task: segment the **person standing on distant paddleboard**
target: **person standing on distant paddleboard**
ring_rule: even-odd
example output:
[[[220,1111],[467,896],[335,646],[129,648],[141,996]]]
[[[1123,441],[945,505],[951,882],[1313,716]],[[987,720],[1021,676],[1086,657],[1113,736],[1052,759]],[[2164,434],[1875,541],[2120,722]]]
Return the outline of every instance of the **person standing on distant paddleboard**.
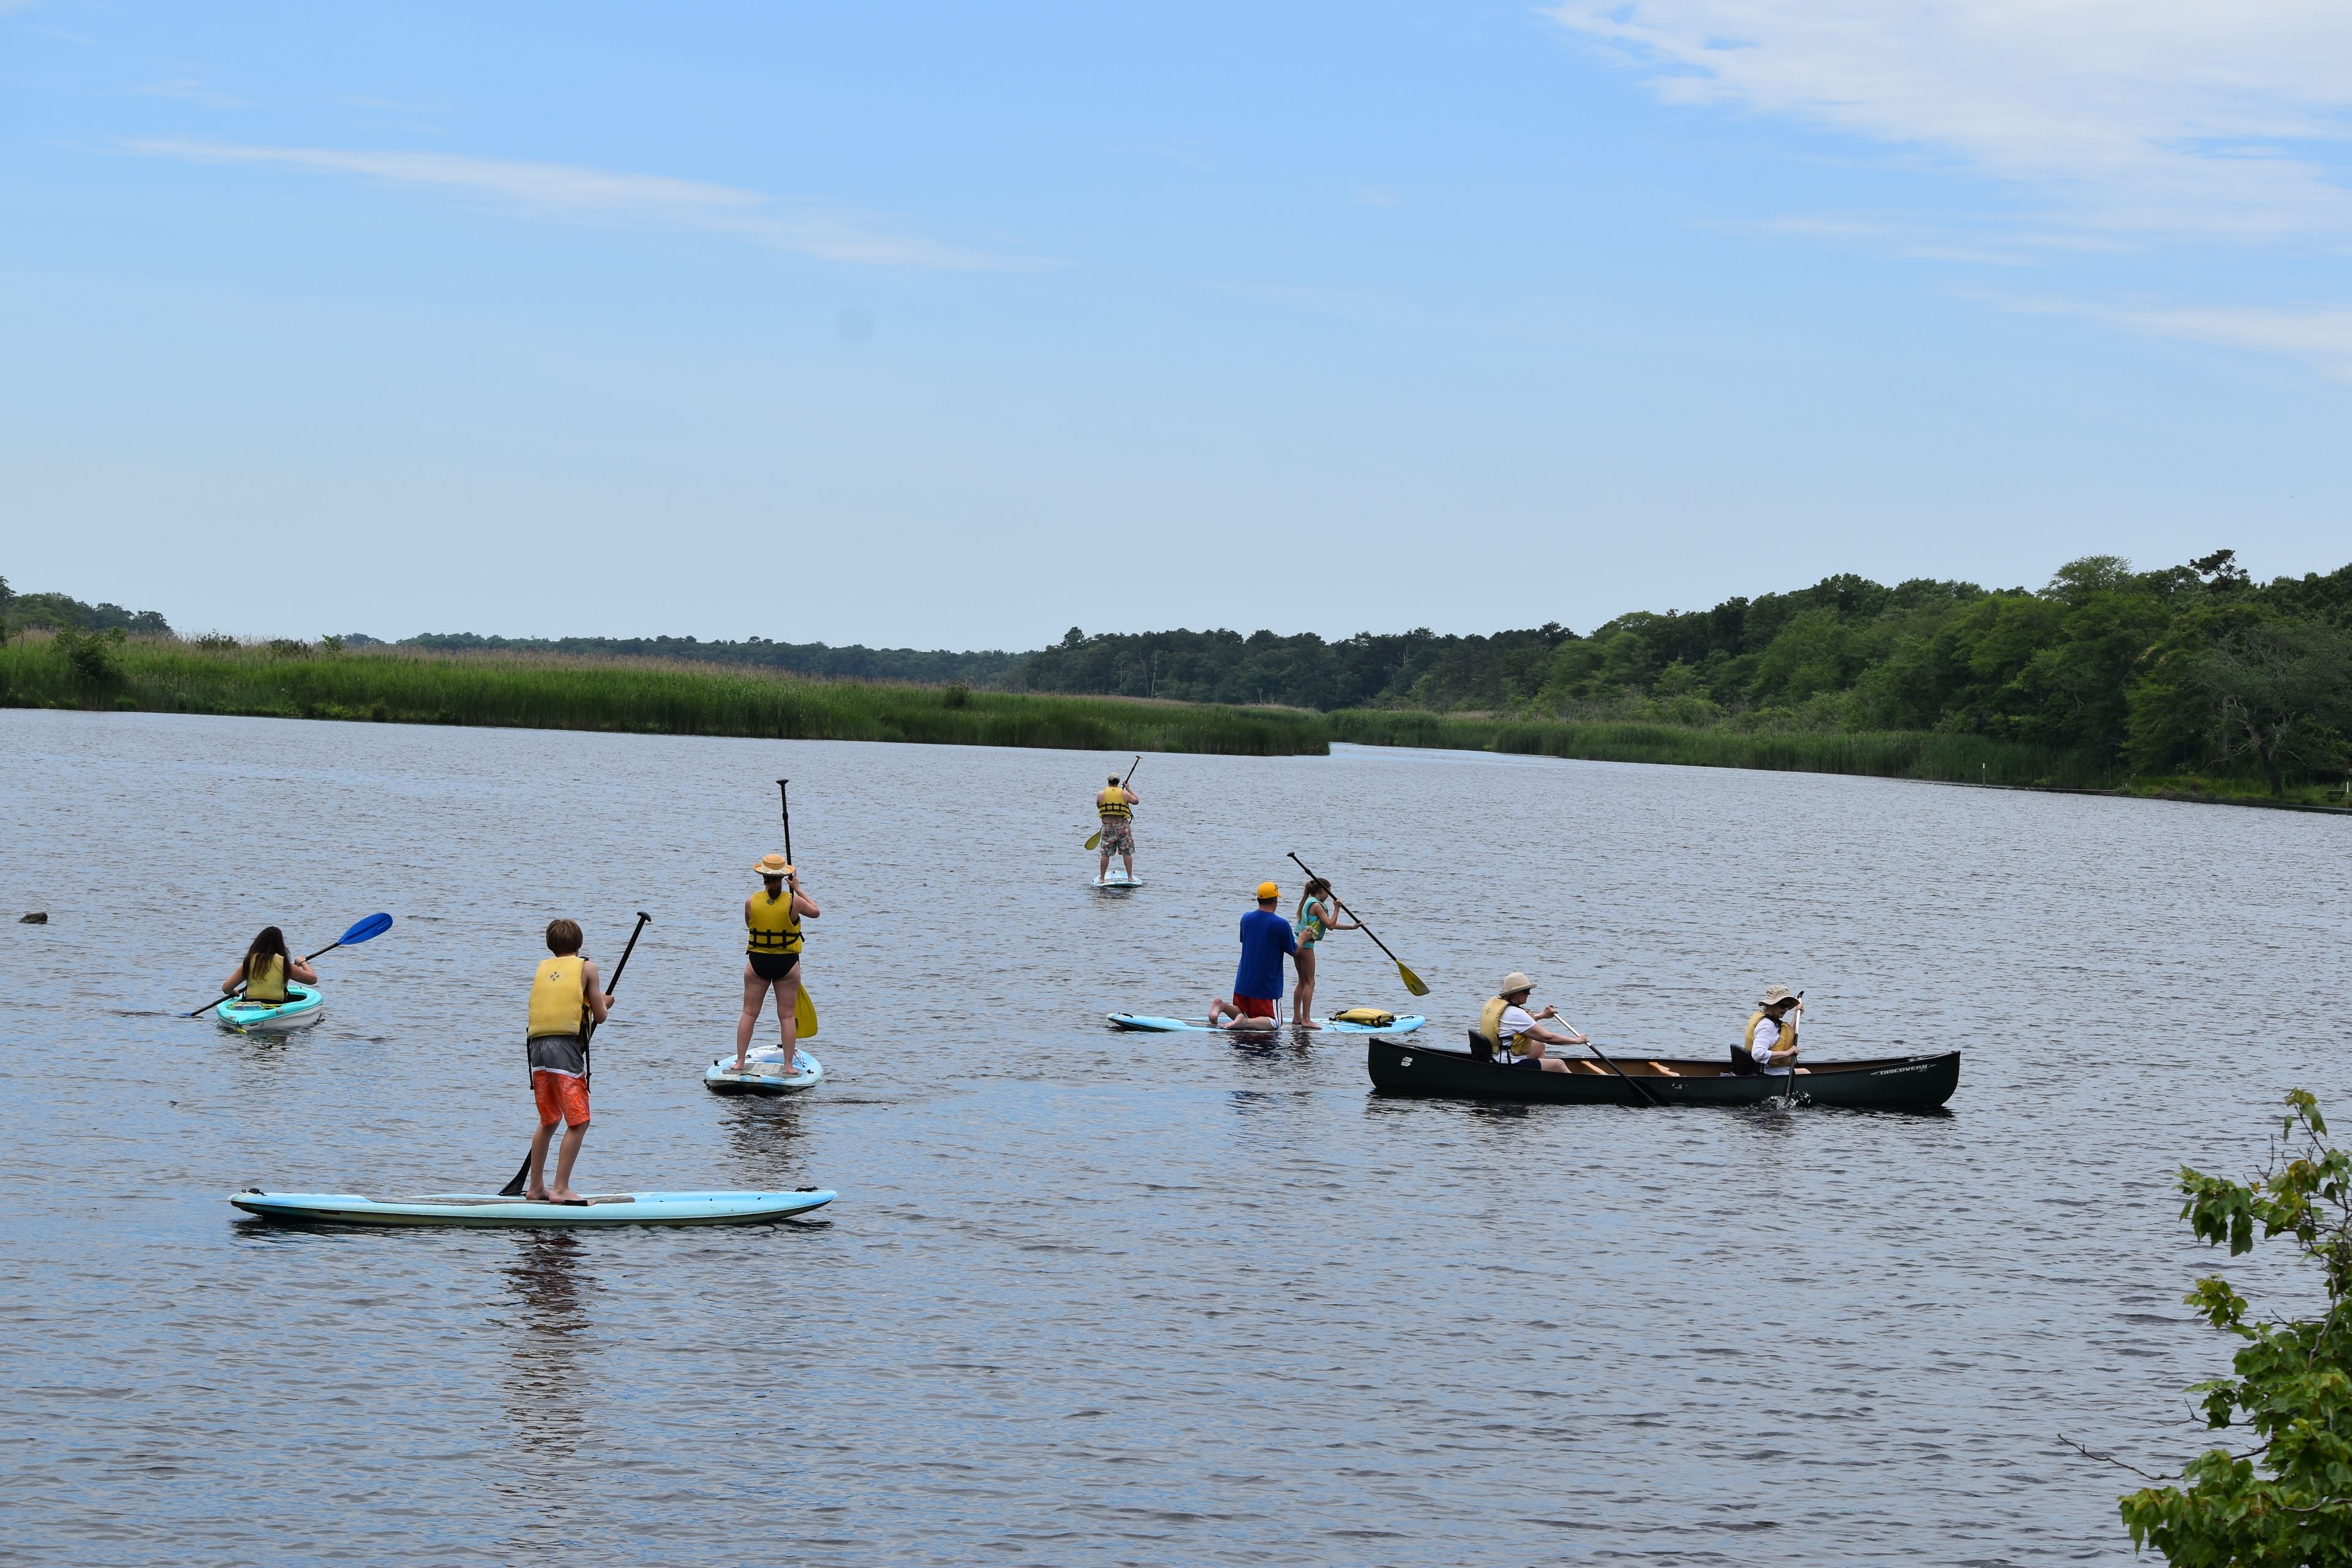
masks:
[[[1297,985],[1293,1005],[1293,1024],[1300,1028],[1316,1029],[1322,1026],[1312,1019],[1311,1010],[1317,975],[1317,943],[1330,931],[1362,929],[1360,923],[1342,919],[1328,880],[1316,877],[1306,884],[1298,911],[1295,963],[1297,973]]]
[[[591,1116],[587,1079],[587,1031],[608,1017],[611,1003],[603,989],[596,964],[580,956],[584,936],[576,921],[559,918],[549,924],[544,941],[552,956],[537,965],[530,997],[527,1052],[540,1125],[532,1142],[527,1197],[572,1205],[584,1203],[569,1183]],[[544,1165],[557,1122],[565,1123],[554,1184],[546,1184]]]
[[[803,944],[802,920],[819,918],[822,910],[800,889],[795,869],[782,855],[770,853],[752,868],[765,886],[745,900],[744,918],[747,928],[747,963],[743,973],[744,1000],[738,1027],[738,1052],[734,1069],[739,1075],[746,1069],[747,1055],[764,999],[772,989],[779,1019],[786,1077],[801,1072],[797,1046],[797,1016],[802,977],[800,966]]]
[[[274,925],[261,929],[236,971],[221,984],[222,992],[234,995],[242,985],[247,1001],[280,1005],[288,1000],[287,981],[316,985],[319,978],[313,967],[303,959],[290,955],[281,929]]]
[[[1212,1027],[1260,1028],[1276,1026],[1284,982],[1284,959],[1298,952],[1297,943],[1291,924],[1276,911],[1280,890],[1274,881],[1265,881],[1257,888],[1257,909],[1242,916],[1240,926],[1241,956],[1234,981],[1234,995],[1213,999],[1209,1021]]]
[[[1109,858],[1115,852],[1121,857],[1125,873],[1131,881],[1133,876],[1132,807],[1139,803],[1139,796],[1126,785],[1118,774],[1110,774],[1106,788],[1097,793],[1097,808],[1100,821],[1098,883],[1107,877]]]

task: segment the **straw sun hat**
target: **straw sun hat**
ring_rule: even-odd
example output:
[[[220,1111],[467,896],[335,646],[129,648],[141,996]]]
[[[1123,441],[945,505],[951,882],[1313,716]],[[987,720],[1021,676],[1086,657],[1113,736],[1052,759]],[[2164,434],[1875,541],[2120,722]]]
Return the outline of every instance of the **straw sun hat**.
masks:
[[[1759,1005],[1762,1008],[1769,1008],[1780,1004],[1799,1001],[1798,997],[1783,984],[1775,984],[1768,986]]]
[[[762,879],[781,879],[793,874],[795,868],[780,854],[771,853],[762,858],[753,868],[755,874]]]
[[[1531,978],[1523,973],[1514,971],[1505,976],[1498,989],[1498,994],[1506,997],[1520,992],[1531,992],[1536,984]]]

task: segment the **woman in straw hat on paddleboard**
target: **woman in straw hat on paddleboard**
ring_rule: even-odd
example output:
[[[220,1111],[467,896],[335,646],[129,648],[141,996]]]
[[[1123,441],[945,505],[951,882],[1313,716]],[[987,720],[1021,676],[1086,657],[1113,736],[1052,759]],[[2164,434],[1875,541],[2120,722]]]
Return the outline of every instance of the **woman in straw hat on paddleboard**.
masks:
[[[801,890],[795,868],[780,854],[770,853],[751,868],[764,888],[747,898],[743,910],[747,931],[747,962],[743,974],[744,1002],[738,1026],[736,1072],[745,1070],[748,1050],[765,997],[773,991],[787,1075],[798,1073],[796,1015],[802,978],[803,920],[821,917],[819,907]]]

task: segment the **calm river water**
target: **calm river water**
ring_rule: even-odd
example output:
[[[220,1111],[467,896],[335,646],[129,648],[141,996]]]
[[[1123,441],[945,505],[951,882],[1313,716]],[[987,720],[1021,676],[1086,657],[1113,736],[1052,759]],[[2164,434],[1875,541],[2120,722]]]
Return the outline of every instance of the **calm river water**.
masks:
[[[1275,761],[1149,755],[1138,773],[1140,891],[1095,892],[1087,798],[1119,756],[12,711],[0,713],[0,899],[51,922],[0,927],[0,1119],[16,1197],[0,1220],[0,1563],[2119,1563],[2130,1557],[2113,1505],[2129,1478],[2075,1457],[2057,1433],[2166,1468],[2199,1444],[2178,1390],[2227,1359],[2179,1299],[2208,1258],[2176,1224],[2175,1167],[2250,1168],[2280,1092],[2308,1085],[2343,1112],[2348,819],[1821,777],[1383,752]],[[1360,1047],[1108,1034],[1106,1010],[1197,1013],[1231,981],[1235,919],[1297,848],[1424,977],[1449,1038],[1513,966],[1604,1043],[1718,1053],[1770,979],[1809,989],[1817,1054],[1964,1047],[1951,1115],[1481,1107],[1373,1100]],[[843,1195],[815,1224],[665,1233],[286,1233],[239,1221],[223,1195],[244,1185],[380,1194],[497,1185],[532,1127],[517,1034],[544,921],[571,913],[609,964],[638,909],[655,915],[599,1043],[587,1188],[826,1185]],[[732,1040],[747,864],[778,844],[774,778],[791,775],[795,852],[823,908],[807,962],[829,1082],[789,1104],[716,1100],[698,1074]],[[267,921],[307,952],[379,908],[398,919],[387,937],[321,961],[331,1013],[307,1035],[250,1041],[184,1019]],[[1353,933],[1326,948],[1322,1001],[1402,1006],[1393,968]]]

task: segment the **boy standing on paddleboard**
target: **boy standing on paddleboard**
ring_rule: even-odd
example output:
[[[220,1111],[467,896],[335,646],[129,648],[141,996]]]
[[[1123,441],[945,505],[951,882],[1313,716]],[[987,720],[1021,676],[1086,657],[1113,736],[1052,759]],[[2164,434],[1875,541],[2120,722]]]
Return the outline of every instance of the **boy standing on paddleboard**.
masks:
[[[584,939],[577,922],[559,918],[548,925],[545,941],[552,957],[538,964],[530,996],[528,1051],[531,1081],[541,1122],[531,1146],[528,1198],[579,1205],[586,1203],[569,1184],[590,1118],[586,1034],[607,1017],[611,1006],[595,963],[579,956]],[[565,1123],[553,1187],[545,1183],[544,1164],[557,1122]]]
[[[1244,1028],[1274,1027],[1277,1018],[1277,1004],[1283,994],[1285,957],[1296,956],[1297,946],[1292,926],[1276,910],[1280,892],[1276,882],[1265,881],[1257,888],[1257,909],[1242,916],[1240,926],[1241,954],[1232,998],[1213,998],[1209,1021],[1213,1027]]]

